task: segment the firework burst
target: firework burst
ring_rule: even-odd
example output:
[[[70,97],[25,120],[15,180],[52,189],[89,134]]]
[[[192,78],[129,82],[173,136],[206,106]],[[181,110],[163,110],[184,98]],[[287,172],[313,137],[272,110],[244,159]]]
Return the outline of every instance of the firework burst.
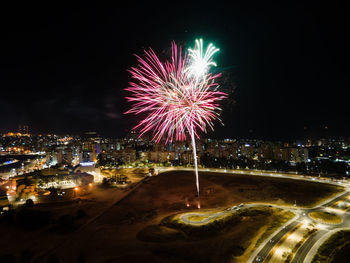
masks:
[[[203,132],[207,132],[207,127],[213,130],[213,120],[219,120],[220,107],[218,103],[227,96],[225,93],[218,91],[219,86],[215,81],[221,74],[214,75],[209,72],[210,66],[216,66],[215,62],[212,61],[212,57],[218,50],[211,43],[207,48],[205,53],[203,53],[203,44],[202,40],[196,40],[196,44],[194,49],[189,49],[189,55],[185,52],[173,42],[172,45],[172,55],[170,61],[162,62],[152,49],[145,51],[144,57],[136,56],[139,63],[138,67],[134,67],[130,70],[133,80],[130,85],[126,90],[130,92],[132,96],[126,97],[128,101],[133,103],[132,108],[125,113],[140,114],[145,114],[146,117],[134,128],[140,130],[140,136],[147,132],[153,132],[153,141],[160,142],[164,137],[166,142],[175,140],[180,141],[185,140],[188,135],[191,137],[195,161],[197,190],[199,195],[199,188],[195,138],[199,138],[199,131]]]
[[[216,66],[216,63],[212,60],[215,53],[219,51],[218,47],[217,49],[211,42],[208,46],[205,53],[203,55],[203,41],[204,40],[200,39],[195,41],[195,48],[193,49],[188,49],[190,57],[191,57],[191,62],[189,66],[186,70],[188,74],[196,77],[197,79],[206,77],[207,73],[211,66]]]

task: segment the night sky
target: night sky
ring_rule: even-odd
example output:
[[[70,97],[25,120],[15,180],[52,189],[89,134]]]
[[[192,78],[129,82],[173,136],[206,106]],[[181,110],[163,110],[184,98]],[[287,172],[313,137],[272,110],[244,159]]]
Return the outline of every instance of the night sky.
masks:
[[[213,43],[221,49],[216,58],[219,70],[223,71],[222,89],[230,93],[230,99],[224,103],[222,119],[226,126],[216,125],[216,130],[206,136],[221,138],[256,138],[277,140],[313,137],[333,137],[348,136],[350,131],[349,114],[349,98],[346,93],[349,86],[349,75],[350,47],[347,9],[335,1],[329,1],[324,5],[316,1],[306,1],[302,4],[261,1],[259,5],[249,1],[234,1],[230,4],[218,1],[197,3],[192,5],[171,1],[172,6],[158,5],[139,5],[131,1],[130,6],[100,4],[85,1],[79,5],[62,1],[50,1],[39,3],[32,1],[21,3],[17,1],[1,7],[0,89],[0,132],[17,129],[18,124],[28,124],[32,132],[77,133],[94,130],[105,136],[119,137],[125,135],[139,119],[136,117],[122,114],[128,107],[123,90],[131,79],[127,69],[137,64],[134,54],[141,54],[144,48],[152,47],[157,53],[165,55],[173,39],[187,48],[194,45],[194,39],[200,37]]]

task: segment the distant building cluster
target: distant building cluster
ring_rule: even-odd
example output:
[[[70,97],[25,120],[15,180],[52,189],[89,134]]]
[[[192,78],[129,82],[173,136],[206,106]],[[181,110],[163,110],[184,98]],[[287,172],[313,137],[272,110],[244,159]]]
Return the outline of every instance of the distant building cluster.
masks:
[[[154,164],[168,166],[187,166],[193,164],[192,144],[188,141],[180,142],[172,142],[155,144],[150,138],[145,137],[141,138],[134,132],[129,133],[125,138],[103,138],[94,132],[88,132],[80,136],[47,134],[30,135],[28,126],[22,125],[17,132],[4,133],[0,138],[0,156],[4,156],[0,164],[0,174],[2,178],[6,178],[52,167],[65,167],[71,169],[78,166],[85,170],[92,169],[96,174],[101,167],[140,167]],[[196,143],[199,165],[203,167],[209,167],[272,170],[279,170],[296,171],[305,173],[349,175],[350,150],[349,145],[349,140],[343,139],[337,140],[329,139],[309,140],[289,142],[275,142],[259,140],[243,139],[239,140],[229,139],[222,140],[210,139],[202,139]],[[11,154],[18,157],[10,159]]]

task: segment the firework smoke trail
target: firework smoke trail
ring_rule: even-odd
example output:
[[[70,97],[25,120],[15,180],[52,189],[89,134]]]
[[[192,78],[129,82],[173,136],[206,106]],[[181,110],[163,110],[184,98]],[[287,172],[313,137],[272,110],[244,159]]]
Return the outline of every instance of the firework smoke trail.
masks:
[[[199,177],[198,173],[197,156],[196,145],[195,141],[194,130],[192,126],[191,128],[191,132],[190,130],[192,146],[194,162],[195,166],[196,183],[196,184],[198,199],[199,197]],[[200,208],[200,204],[198,204],[199,207],[197,208]]]
[[[210,66],[216,66],[216,63],[212,61],[212,56],[220,50],[216,48],[210,43],[204,55],[203,54],[203,43],[202,39],[200,39],[195,41],[195,49],[189,49],[190,57],[191,58],[190,65],[185,69],[186,73],[190,75],[195,77],[195,86],[197,86],[199,82],[205,80]],[[193,126],[191,126],[191,139],[192,143],[193,155],[195,167],[196,183],[198,198],[199,200],[199,180],[197,160],[197,153],[194,133]],[[200,208],[200,202],[198,202],[198,208]]]
[[[190,135],[194,156],[197,192],[199,197],[199,185],[197,161],[195,139],[199,137],[198,131],[207,132],[207,127],[213,128],[213,120],[219,120],[219,107],[218,102],[228,96],[225,93],[218,91],[219,86],[215,81],[220,74],[213,75],[209,72],[210,66],[217,65],[212,61],[212,57],[218,50],[211,43],[207,48],[203,55],[203,44],[202,40],[196,40],[196,44],[194,49],[189,49],[189,56],[184,52],[173,41],[172,46],[172,55],[170,61],[162,62],[151,48],[145,52],[144,57],[136,56],[139,63],[138,67],[134,67],[129,70],[133,79],[126,90],[132,94],[125,99],[133,103],[131,109],[125,113],[146,115],[146,117],[137,125],[132,129],[138,129],[141,137],[145,132],[153,131],[153,140],[158,143],[163,137],[166,138],[166,142],[175,140],[180,141],[186,140],[186,134]]]

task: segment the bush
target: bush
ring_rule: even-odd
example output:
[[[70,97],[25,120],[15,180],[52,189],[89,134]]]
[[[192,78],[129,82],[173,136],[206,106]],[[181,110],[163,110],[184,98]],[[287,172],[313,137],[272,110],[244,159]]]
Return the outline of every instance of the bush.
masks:
[[[109,187],[109,182],[108,178],[104,177],[102,181],[102,186],[105,187]]]
[[[85,257],[82,253],[80,253],[77,260],[78,263],[85,263],[86,262]]]
[[[32,199],[27,199],[24,205],[24,207],[25,207],[29,208],[34,206],[34,203]]]
[[[4,211],[4,212],[1,218],[1,221],[8,223],[14,223],[15,219],[16,212],[15,211],[15,210],[10,209],[12,210]]]
[[[47,211],[35,210],[25,208],[16,213],[16,222],[19,226],[27,228],[32,228],[30,229],[39,228],[47,225],[50,223],[52,216],[51,212]]]
[[[31,262],[34,257],[34,255],[33,251],[29,250],[30,249],[26,249],[22,251],[21,254],[21,262]]]
[[[87,216],[87,214],[83,209],[79,209],[77,212],[77,218],[79,219],[83,218]]]
[[[334,256],[344,247],[350,244],[350,231],[347,231],[343,230],[345,231],[340,231],[334,234],[323,243],[318,250],[312,261],[313,262],[333,262]]]
[[[243,216],[250,216],[252,217],[262,215],[267,215],[272,213],[269,212],[264,210],[252,209],[244,209],[244,210],[239,212],[240,215]]]
[[[60,261],[57,255],[52,254],[48,257],[47,262],[48,263],[60,263]]]
[[[0,255],[0,262],[5,263],[15,263],[16,261],[16,257],[12,254],[7,254],[3,255]]]
[[[57,219],[57,224],[58,230],[61,232],[65,232],[72,231],[75,227],[75,217],[71,215],[67,214],[66,214]]]

